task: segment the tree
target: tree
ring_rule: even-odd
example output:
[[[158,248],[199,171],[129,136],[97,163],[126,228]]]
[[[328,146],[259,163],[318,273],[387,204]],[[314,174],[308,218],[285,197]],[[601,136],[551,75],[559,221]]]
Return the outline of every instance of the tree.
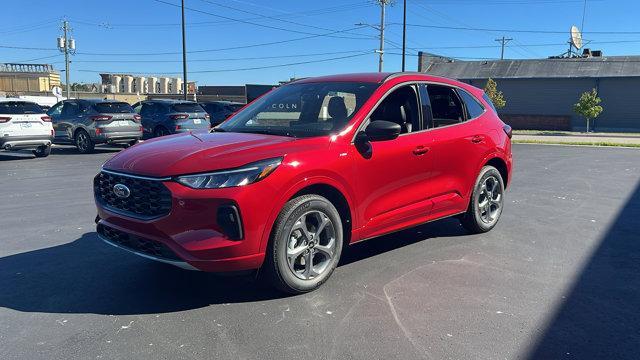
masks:
[[[603,110],[603,107],[599,105],[601,103],[601,99],[598,96],[596,89],[595,88],[590,91],[585,92],[581,94],[579,101],[573,107],[574,112],[586,119],[586,127],[588,133],[589,131],[589,120],[598,117]]]
[[[496,109],[500,109],[506,106],[506,100],[505,100],[502,92],[497,89],[497,83],[491,78],[489,78],[484,88],[484,91],[491,100],[493,104]]]

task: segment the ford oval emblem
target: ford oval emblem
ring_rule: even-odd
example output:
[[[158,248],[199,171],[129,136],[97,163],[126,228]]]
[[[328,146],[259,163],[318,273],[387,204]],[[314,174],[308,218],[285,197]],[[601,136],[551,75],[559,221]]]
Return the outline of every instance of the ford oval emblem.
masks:
[[[117,197],[122,198],[128,198],[130,195],[130,190],[126,185],[118,183],[119,184],[114,185],[113,190],[114,193]]]

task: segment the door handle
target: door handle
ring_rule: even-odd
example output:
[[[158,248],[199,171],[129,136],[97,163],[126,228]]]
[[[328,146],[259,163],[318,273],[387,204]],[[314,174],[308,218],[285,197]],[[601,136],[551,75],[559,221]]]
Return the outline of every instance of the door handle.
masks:
[[[485,139],[484,136],[480,135],[476,135],[471,138],[471,142],[475,144],[482,143],[484,140]]]
[[[418,146],[413,150],[413,154],[417,156],[423,155],[427,153],[429,150],[429,148],[421,145],[422,146]]]

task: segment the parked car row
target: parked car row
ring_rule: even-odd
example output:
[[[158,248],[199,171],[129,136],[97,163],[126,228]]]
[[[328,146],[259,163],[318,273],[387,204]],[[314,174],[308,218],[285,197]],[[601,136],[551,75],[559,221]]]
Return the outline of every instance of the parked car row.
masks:
[[[0,106],[0,147],[4,150],[32,150],[37,157],[47,157],[51,150],[51,144],[74,144],[80,153],[90,153],[94,151],[95,146],[101,144],[131,146],[140,140],[184,132],[204,132],[218,125],[245,104],[222,101],[214,101],[199,103],[181,100],[159,99],[142,101],[132,105],[122,101],[102,99],[70,99],[61,101],[46,111],[42,107],[35,103],[18,99],[2,99]]]

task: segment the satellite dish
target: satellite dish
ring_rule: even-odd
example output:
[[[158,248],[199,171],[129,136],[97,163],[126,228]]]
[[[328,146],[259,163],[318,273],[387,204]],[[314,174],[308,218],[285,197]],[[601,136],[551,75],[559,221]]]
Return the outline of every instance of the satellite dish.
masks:
[[[573,25],[571,28],[570,32],[571,36],[571,43],[576,49],[580,49],[582,47],[583,43],[582,35],[580,31],[577,26]]]

